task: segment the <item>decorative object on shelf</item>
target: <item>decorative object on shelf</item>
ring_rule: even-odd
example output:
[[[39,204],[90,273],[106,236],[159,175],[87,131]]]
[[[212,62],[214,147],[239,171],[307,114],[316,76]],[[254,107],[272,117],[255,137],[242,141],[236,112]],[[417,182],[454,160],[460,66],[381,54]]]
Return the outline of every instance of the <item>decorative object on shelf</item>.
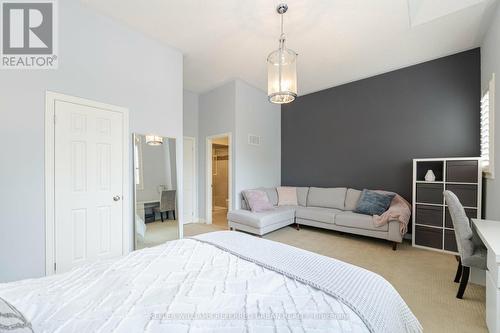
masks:
[[[283,16],[287,11],[289,7],[285,4],[279,4],[276,10],[280,16],[281,26],[281,32],[279,40],[279,48],[271,53],[269,55],[267,59],[268,75],[268,95],[270,102],[278,104],[284,104],[294,101],[297,96],[297,78],[296,67],[297,53],[290,49],[286,48],[285,43],[285,36],[283,26]]]
[[[425,181],[432,182],[434,182],[436,179],[436,177],[434,173],[431,169],[429,169],[426,174],[425,177]]]
[[[151,146],[158,146],[163,144],[163,137],[155,135],[146,135],[145,138],[147,144]]]

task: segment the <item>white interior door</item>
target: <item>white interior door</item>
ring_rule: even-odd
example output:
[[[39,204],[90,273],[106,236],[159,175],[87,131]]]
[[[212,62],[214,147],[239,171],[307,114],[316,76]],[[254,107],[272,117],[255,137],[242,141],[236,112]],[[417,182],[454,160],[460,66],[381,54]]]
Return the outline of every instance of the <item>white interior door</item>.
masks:
[[[184,193],[183,198],[184,203],[183,207],[184,211],[184,223],[193,223],[195,216],[195,149],[195,145],[194,138],[190,138],[186,137],[183,142],[183,158],[184,162],[183,177],[183,189]]]
[[[56,272],[61,273],[93,260],[121,255],[123,240],[122,236],[123,220],[122,200],[123,188],[123,113],[59,100],[55,102],[55,223],[55,252]]]

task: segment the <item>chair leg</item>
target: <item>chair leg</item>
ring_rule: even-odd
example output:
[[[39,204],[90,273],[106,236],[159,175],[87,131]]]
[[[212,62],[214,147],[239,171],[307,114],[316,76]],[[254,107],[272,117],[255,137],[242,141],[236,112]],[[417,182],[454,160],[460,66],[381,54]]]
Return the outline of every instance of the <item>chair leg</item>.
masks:
[[[395,251],[397,250],[397,247],[398,243],[397,242],[393,242],[392,245],[392,250]]]
[[[462,299],[469,279],[470,267],[463,266],[463,270],[461,279],[459,289],[456,296],[457,298]]]
[[[458,263],[456,275],[454,281],[455,283],[459,283],[460,282],[460,278],[462,275],[463,265],[462,267],[460,257],[457,256],[457,259]]]

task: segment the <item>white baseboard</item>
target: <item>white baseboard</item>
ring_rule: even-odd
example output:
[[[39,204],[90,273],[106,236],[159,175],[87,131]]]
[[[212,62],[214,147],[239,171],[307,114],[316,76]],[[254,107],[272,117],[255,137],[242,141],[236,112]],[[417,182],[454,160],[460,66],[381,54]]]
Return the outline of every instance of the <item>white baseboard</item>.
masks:
[[[193,222],[185,223],[186,224],[190,224],[194,223],[199,224],[205,224],[206,222],[207,221],[203,218],[195,217],[194,219],[193,217]]]

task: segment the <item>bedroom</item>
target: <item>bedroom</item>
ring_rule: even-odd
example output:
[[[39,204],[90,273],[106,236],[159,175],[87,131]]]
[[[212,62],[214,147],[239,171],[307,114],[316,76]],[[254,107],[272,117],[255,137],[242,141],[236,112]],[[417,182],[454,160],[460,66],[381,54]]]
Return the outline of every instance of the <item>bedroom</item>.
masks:
[[[0,222],[0,314],[0,330],[81,332],[86,331],[237,331],[472,332],[500,332],[500,291],[497,265],[500,185],[494,174],[498,136],[495,132],[495,77],[500,65],[500,6],[493,0],[286,1],[287,9],[277,1],[155,1],[150,3],[110,0],[2,1],[2,58],[0,74],[3,153]],[[213,191],[215,176],[211,140],[225,135],[228,147],[221,158],[227,171],[222,200]],[[143,247],[136,243],[156,226],[168,231],[168,235]],[[157,161],[147,165],[143,149],[156,152]],[[155,172],[161,173],[144,195],[146,182]],[[267,57],[276,49],[282,58]],[[456,193],[464,211],[450,193]]]

